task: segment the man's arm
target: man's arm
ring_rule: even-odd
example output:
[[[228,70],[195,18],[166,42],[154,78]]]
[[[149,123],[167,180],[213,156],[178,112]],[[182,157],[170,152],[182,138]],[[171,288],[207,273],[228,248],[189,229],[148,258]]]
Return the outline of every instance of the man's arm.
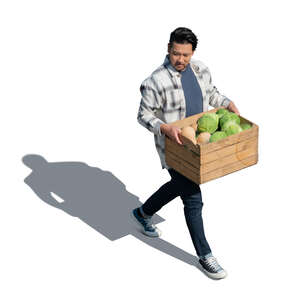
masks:
[[[228,106],[227,109],[232,112],[237,113],[235,114],[240,115],[240,113],[238,109],[235,105],[233,101],[231,101]]]
[[[155,115],[161,111],[162,103],[162,98],[157,89],[147,81],[142,82],[140,89],[142,96],[138,113],[137,119],[139,123],[150,131],[156,134],[160,135],[164,134],[173,140],[180,144],[183,144],[179,138],[178,134],[179,135],[181,131],[178,127],[167,124]]]
[[[164,123],[161,119],[156,116],[157,112],[161,110],[162,103],[162,99],[155,87],[151,85],[146,80],[141,84],[140,91],[142,96],[138,112],[137,119],[140,124],[155,134],[162,135],[160,127]]]

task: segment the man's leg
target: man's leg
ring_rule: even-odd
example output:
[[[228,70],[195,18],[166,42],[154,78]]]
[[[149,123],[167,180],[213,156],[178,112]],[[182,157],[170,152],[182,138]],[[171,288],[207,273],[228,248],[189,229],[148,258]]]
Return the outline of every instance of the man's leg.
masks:
[[[165,205],[178,196],[179,196],[179,191],[176,187],[175,181],[171,180],[170,181],[161,186],[156,192],[149,197],[141,207],[141,212],[145,214],[144,215],[149,217],[152,216],[158,211]]]
[[[198,256],[205,256],[211,253],[211,250],[205,236],[202,215],[202,209],[203,205],[201,191],[199,185],[193,182],[174,170],[170,169],[169,172],[173,180],[177,185],[180,192],[180,196],[183,202],[184,206],[184,213],[188,229],[195,248],[196,252]]]
[[[201,193],[199,186],[176,171],[170,168],[168,171],[172,179],[159,188],[140,208],[139,213],[145,217],[151,217],[165,205],[178,196],[180,196],[184,204],[184,212],[187,224],[195,249],[198,256],[204,256],[212,252],[205,237],[202,216],[201,212],[203,205]]]
[[[190,195],[182,195],[181,198],[183,202],[184,206],[184,213],[188,229],[189,229],[190,235],[194,245],[197,255],[203,257],[211,253],[211,250],[205,236],[202,215],[202,209],[203,205],[201,193],[200,191],[196,191]]]
[[[179,192],[176,185],[175,181],[171,180],[166,183],[157,190],[154,194],[149,197],[143,205],[138,208],[135,208],[132,212],[134,218],[141,227],[144,234],[148,236],[155,237],[161,237],[161,232],[156,226],[152,224],[151,217],[158,211],[166,204],[178,196],[179,196]]]
[[[202,216],[202,209],[203,205],[201,193],[199,185],[196,184],[185,177],[179,173],[173,170],[169,170],[170,174],[182,187],[182,191],[180,196],[184,204],[184,212],[186,220],[187,225],[192,239],[196,252],[199,257],[200,264],[205,272],[210,278],[217,279],[221,279],[226,277],[227,273],[219,264],[216,259],[212,254],[204,233],[203,223]]]
[[[225,278],[227,274],[225,270],[219,265],[215,257],[212,256],[211,250],[205,236],[202,217],[202,209],[203,205],[201,193],[199,185],[196,184],[185,177],[173,169],[168,170],[172,180],[165,184],[157,191],[140,207],[144,217],[147,217],[148,219],[141,217],[141,220],[150,220],[152,215],[157,212],[160,208],[178,196],[180,196],[184,205],[184,212],[186,221],[193,243],[201,265],[208,276],[215,279]],[[154,236],[160,236],[160,234]]]

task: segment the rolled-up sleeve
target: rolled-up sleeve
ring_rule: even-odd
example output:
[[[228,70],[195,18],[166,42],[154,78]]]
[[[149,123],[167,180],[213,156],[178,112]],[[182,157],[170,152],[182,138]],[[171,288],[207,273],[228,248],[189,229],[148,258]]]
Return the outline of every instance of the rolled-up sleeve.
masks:
[[[140,87],[140,91],[142,96],[138,112],[137,119],[139,123],[153,133],[161,136],[162,134],[160,128],[161,124],[165,123],[161,119],[156,116],[157,112],[161,110],[162,99],[156,88],[147,81],[143,81]]]

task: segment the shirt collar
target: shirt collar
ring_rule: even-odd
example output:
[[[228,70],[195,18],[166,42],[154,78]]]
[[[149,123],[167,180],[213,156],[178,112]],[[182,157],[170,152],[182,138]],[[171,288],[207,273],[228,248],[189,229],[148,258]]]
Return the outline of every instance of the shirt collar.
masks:
[[[179,73],[172,65],[169,58],[169,55],[167,54],[164,61],[163,65],[166,67],[169,72],[171,76],[175,76],[179,75]]]

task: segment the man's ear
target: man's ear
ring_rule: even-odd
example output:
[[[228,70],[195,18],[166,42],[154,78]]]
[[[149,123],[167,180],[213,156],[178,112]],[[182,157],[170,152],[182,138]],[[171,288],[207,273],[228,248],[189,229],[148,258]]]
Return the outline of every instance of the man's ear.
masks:
[[[169,42],[168,45],[168,53],[170,53],[171,46]]]

